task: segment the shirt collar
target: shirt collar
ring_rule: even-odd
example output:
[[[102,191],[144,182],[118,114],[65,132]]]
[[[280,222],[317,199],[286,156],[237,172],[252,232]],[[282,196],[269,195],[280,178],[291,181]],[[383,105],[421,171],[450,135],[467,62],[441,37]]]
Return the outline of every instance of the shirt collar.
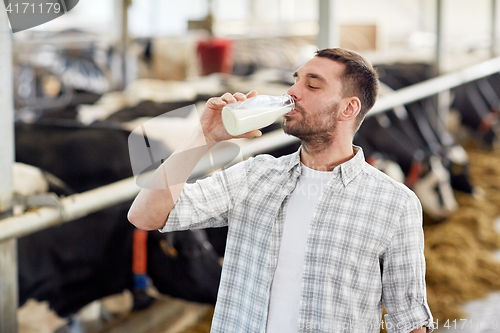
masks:
[[[345,162],[335,167],[333,175],[340,173],[341,177],[344,187],[346,186],[360,173],[365,162],[364,154],[362,148],[353,144],[353,149],[355,154],[352,158]],[[288,167],[288,171],[293,169],[298,177],[301,171],[300,156],[300,152],[302,148],[302,144],[297,151],[291,154],[291,158]]]

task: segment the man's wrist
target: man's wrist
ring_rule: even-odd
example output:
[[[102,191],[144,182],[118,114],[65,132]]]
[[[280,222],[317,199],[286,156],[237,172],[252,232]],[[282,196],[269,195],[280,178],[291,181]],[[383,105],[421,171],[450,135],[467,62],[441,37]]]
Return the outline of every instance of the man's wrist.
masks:
[[[212,137],[205,133],[201,125],[198,125],[194,132],[195,138],[194,137],[197,146],[206,145],[208,146],[211,143],[215,142]]]

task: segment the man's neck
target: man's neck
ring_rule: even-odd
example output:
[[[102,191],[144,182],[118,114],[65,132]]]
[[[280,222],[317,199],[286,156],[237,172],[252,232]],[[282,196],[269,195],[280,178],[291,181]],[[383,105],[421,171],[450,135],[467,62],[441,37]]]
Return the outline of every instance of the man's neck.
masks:
[[[352,144],[352,142],[346,142],[342,143],[334,141],[331,145],[319,151],[308,149],[307,144],[303,142],[303,145],[301,151],[301,162],[309,168],[321,171],[332,171],[337,166],[351,159],[355,154]]]

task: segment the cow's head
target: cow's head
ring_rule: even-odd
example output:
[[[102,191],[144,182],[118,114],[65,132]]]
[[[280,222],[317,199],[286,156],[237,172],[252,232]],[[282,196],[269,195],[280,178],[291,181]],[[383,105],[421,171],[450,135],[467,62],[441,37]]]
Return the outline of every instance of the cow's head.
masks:
[[[448,171],[443,165],[440,156],[432,155],[424,162],[418,179],[411,187],[421,201],[423,209],[429,216],[435,220],[441,220],[447,217],[458,208],[458,204],[455,198],[450,182],[450,175]]]

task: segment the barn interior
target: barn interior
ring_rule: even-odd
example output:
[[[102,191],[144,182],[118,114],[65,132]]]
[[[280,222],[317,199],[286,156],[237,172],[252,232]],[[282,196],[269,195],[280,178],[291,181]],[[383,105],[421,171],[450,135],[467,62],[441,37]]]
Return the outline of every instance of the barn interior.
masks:
[[[260,95],[282,96],[294,83],[293,72],[312,57],[319,48],[342,47],[358,52],[371,62],[380,76],[380,89],[377,101],[354,138],[354,144],[362,147],[368,163],[415,191],[423,206],[424,220],[427,296],[438,332],[500,332],[500,41],[498,0],[184,0],[62,0],[52,3],[6,0],[0,7],[0,332],[40,333],[115,332],[209,333],[223,263],[227,228],[191,230],[166,233],[140,231],[127,221],[127,211],[146,178],[190,136],[208,99],[226,93],[258,91]],[[281,117],[262,129],[263,136],[252,139],[233,139],[219,146],[192,172],[189,182],[206,177],[232,163],[265,153],[277,157],[297,151],[301,141],[282,132]],[[37,17],[39,8],[50,16]]]

